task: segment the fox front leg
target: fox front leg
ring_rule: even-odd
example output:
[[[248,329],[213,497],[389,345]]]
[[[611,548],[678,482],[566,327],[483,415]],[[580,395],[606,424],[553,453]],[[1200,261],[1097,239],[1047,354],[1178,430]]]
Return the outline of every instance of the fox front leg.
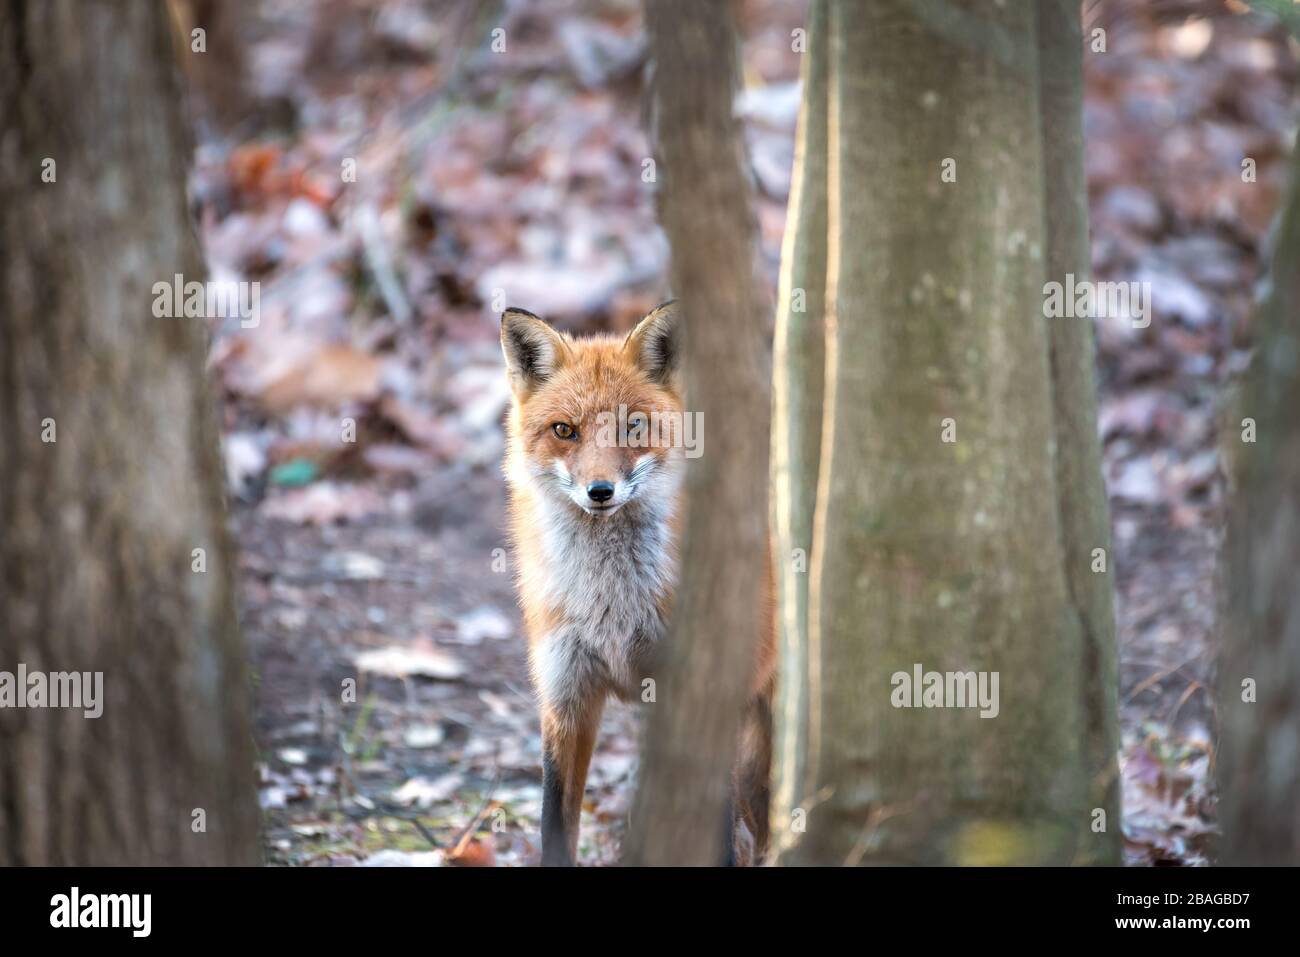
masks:
[[[579,824],[587,774],[597,735],[602,708],[600,703],[592,702],[580,710],[561,713],[549,708],[543,718],[543,761],[542,866],[573,866],[576,862]]]

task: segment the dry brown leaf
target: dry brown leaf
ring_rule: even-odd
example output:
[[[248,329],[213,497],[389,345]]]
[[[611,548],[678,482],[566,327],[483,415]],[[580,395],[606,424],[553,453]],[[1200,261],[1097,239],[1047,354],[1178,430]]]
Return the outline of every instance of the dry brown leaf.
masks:
[[[496,862],[494,850],[491,844],[475,838],[447,852],[445,859],[446,865],[466,867],[494,867]]]
[[[370,400],[379,396],[382,365],[381,360],[345,345],[330,344],[320,349],[263,388],[259,401],[272,413],[279,414],[299,404],[335,406],[345,402]]]

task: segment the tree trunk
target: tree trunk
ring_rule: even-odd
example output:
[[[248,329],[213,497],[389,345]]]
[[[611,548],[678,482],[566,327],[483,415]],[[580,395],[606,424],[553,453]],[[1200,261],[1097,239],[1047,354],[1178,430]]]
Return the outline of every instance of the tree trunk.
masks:
[[[245,56],[246,44],[240,34],[240,20],[256,15],[256,4],[251,0],[169,0],[168,7],[173,22],[174,40],[180,65],[190,81],[190,89],[197,94],[196,111],[220,133],[230,134],[242,122],[249,119],[255,104],[249,92]],[[202,30],[201,49],[194,49],[200,43],[194,35],[194,30]]]
[[[741,133],[733,112],[735,38],[728,4],[649,0],[646,15],[654,60],[662,175],[661,216],[673,249],[672,280],[683,307],[686,409],[699,415],[705,426],[703,456],[691,462],[686,481],[685,535],[673,626],[665,651],[625,856],[636,864],[716,864],[722,859],[733,761],[743,708],[750,693],[753,652],[765,615],[758,593],[768,574],[767,524],[769,375],[764,325],[753,291],[754,226],[744,170]]]
[[[774,841],[786,846],[792,832],[778,822],[790,822],[796,807],[805,806],[812,793],[806,765],[807,751],[815,749],[818,730],[810,726],[808,667],[820,661],[808,646],[808,575],[821,448],[825,315],[827,225],[827,0],[812,0],[808,13],[807,42],[802,65],[803,96],[798,125],[794,169],[784,244],[774,345],[772,443],[772,521],[778,606],[779,674],[774,724],[773,803]]]
[[[1048,324],[1058,501],[1068,599],[1082,627],[1082,684],[1080,688],[1086,767],[1090,783],[1090,807],[1104,810],[1104,830],[1090,827],[1074,863],[1119,865],[1122,856],[1117,678],[1109,515],[1102,470],[1098,428],[1093,325],[1086,319],[1056,319]],[[1084,163],[1081,11],[1077,0],[1042,0],[1038,6],[1039,87],[1046,218],[1046,279],[1064,284],[1069,273],[1079,282],[1090,277],[1090,254],[1086,176]]]
[[[1054,399],[1076,401],[1090,382],[1077,370],[1086,338],[1066,337],[1054,352],[1044,309],[1045,256],[1060,264],[1077,259],[1079,219],[1044,208],[1036,5],[912,0],[898,3],[830,4],[825,399],[808,599],[809,699],[814,714],[807,758],[811,781],[790,821],[773,820],[774,832],[787,827],[782,863],[1060,863],[1096,859],[1089,728],[1110,705],[1093,701],[1087,669],[1110,629],[1095,582],[1075,596],[1078,537],[1094,540],[1098,512],[1063,523],[1062,475],[1080,501],[1097,503],[1100,477],[1084,453],[1058,462],[1053,446],[1078,423],[1053,421]],[[990,707],[931,707],[900,707],[917,665],[925,672],[982,673]],[[1066,241],[1048,248],[1047,220]],[[1070,369],[1054,376],[1052,356]]]
[[[1288,200],[1278,229],[1271,270],[1271,292],[1258,317],[1258,345],[1233,428],[1241,430],[1237,490],[1229,524],[1226,558],[1227,624],[1218,680],[1221,739],[1217,757],[1224,863],[1242,865],[1300,865],[1300,653],[1300,600],[1295,587],[1296,568],[1300,566],[1300,366],[1296,357],[1300,339],[1300,154],[1297,150]]]
[[[202,320],[153,318],[154,282],[202,280],[202,265],[186,210],[187,153],[165,7],[160,4],[17,0],[0,11],[0,301],[0,520],[0,672],[103,672],[98,718],[79,708],[0,708],[0,865],[251,864],[260,859],[248,682],[232,596],[231,549],[225,527],[215,420],[204,375],[206,332]]]

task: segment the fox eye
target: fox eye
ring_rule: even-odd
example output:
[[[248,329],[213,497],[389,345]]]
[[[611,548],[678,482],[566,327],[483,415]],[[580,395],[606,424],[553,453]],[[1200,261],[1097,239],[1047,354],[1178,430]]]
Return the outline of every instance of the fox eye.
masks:
[[[576,438],[576,431],[569,423],[557,422],[552,425],[552,432],[559,438],[565,440]]]

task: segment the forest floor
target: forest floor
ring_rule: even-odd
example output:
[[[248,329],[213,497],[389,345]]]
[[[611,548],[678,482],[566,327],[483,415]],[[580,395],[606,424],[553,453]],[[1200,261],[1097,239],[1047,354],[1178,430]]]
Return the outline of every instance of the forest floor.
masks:
[[[192,187],[213,279],[261,280],[260,325],[218,324],[211,361],[223,388],[225,447],[238,544],[242,622],[254,656],[267,856],[273,864],[523,864],[536,862],[541,777],[539,736],[504,538],[500,419],[507,397],[496,337],[501,295],[570,329],[626,328],[664,293],[668,248],[655,222],[642,108],[644,50],[638,5],[628,0],[536,0],[485,20],[485,5],[367,0],[264,1],[247,32],[247,85],[258,110],[242,127],[201,135]],[[1121,668],[1126,855],[1129,864],[1201,864],[1213,859],[1215,825],[1211,781],[1217,570],[1228,450],[1235,439],[1226,395],[1248,360],[1249,316],[1293,131],[1294,52],[1279,27],[1212,1],[1086,5],[1088,26],[1106,29],[1107,51],[1087,53],[1086,127],[1095,278],[1152,283],[1151,326],[1098,323],[1102,439],[1112,512]],[[802,21],[802,3],[752,0],[743,5],[745,88],[741,101],[755,181],[763,260],[773,295],[793,147],[799,61],[789,37]],[[614,863],[637,762],[637,714],[611,705],[594,762],[582,826],[581,862]],[[505,28],[505,52],[484,45],[493,26]]]

